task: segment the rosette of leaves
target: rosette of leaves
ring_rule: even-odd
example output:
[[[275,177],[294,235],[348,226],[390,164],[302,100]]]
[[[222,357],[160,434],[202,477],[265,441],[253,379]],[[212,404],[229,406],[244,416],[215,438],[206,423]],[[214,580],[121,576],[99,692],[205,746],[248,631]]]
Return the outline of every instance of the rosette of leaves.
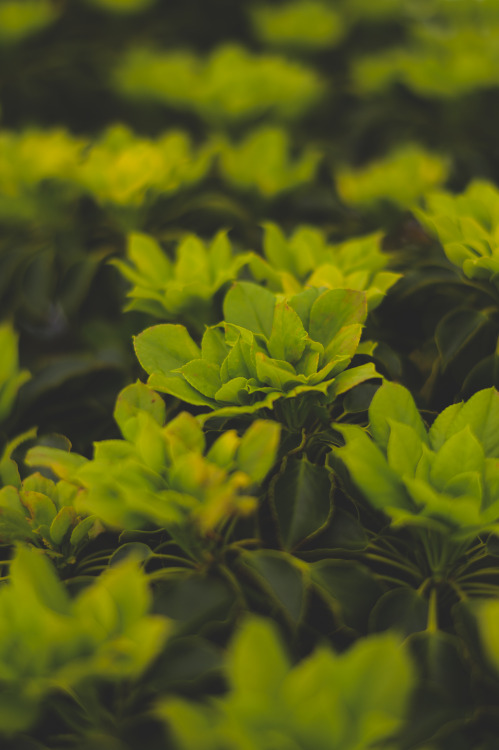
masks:
[[[336,425],[345,440],[345,446],[333,449],[331,456],[332,464],[345,467],[348,471],[350,482],[373,507],[385,513],[391,520],[392,527],[404,526],[421,530],[430,568],[435,573],[442,573],[460,557],[478,535],[499,532],[499,393],[492,388],[478,392],[467,401],[454,404],[443,411],[427,429],[408,390],[398,384],[386,382],[376,392],[369,407],[370,437],[362,427],[351,425]]]
[[[81,706],[86,721],[98,703],[97,685],[116,682],[123,684],[139,677],[159,653],[168,635],[168,623],[165,618],[150,614],[151,598],[146,577],[135,560],[129,559],[107,570],[72,600],[46,556],[35,548],[19,546],[11,565],[10,580],[0,588],[0,736],[7,737],[30,729],[41,713],[46,699],[53,704],[62,699],[62,716],[68,700],[75,699],[75,706]]]
[[[93,460],[55,448],[35,447],[29,451],[26,460],[29,465],[50,467],[55,474],[81,488],[76,504],[77,508],[93,514],[109,525],[123,529],[135,529],[154,526],[167,529],[190,548],[198,538],[220,530],[233,518],[248,515],[256,508],[257,502],[254,492],[275,463],[280,431],[279,425],[269,420],[256,420],[240,438],[235,430],[226,431],[208,448],[202,428],[196,418],[184,411],[165,425],[165,404],[158,394],[140,382],[123,389],[116,402],[115,418],[124,436],[124,440],[107,440],[96,443]]]
[[[382,234],[378,232],[362,237],[354,238],[334,245],[327,242],[325,234],[319,229],[309,226],[299,226],[288,239],[276,224],[267,221],[264,225],[263,251],[265,258],[254,256],[250,264],[250,269],[257,280],[266,282],[270,289],[290,295],[298,293],[305,287],[311,287],[335,289],[351,289],[365,292],[369,311],[379,305],[388,289],[400,278],[400,274],[384,270],[389,260],[380,249]]]
[[[299,63],[274,54],[253,54],[235,43],[217,46],[205,60],[189,52],[159,52],[149,48],[136,48],[129,51],[116,70],[114,77],[116,88],[125,95],[133,98],[154,100],[181,109],[192,110],[210,122],[220,123],[244,121],[266,114],[285,119],[298,117],[308,110],[316,101],[323,91],[323,84],[315,71]]]
[[[318,150],[310,146],[305,148],[301,154],[294,158],[291,155],[291,138],[287,131],[279,127],[265,126],[252,131],[238,144],[233,144],[228,141],[222,141],[220,148],[219,165],[222,175],[231,185],[244,190],[256,190],[267,198],[292,190],[298,186],[313,180],[322,155]]]
[[[277,410],[277,403],[281,402],[280,416],[291,429],[301,429],[310,411],[317,402],[329,404],[339,395],[368,379],[378,376],[371,362],[346,370],[358,348],[367,309],[366,295],[362,292],[348,289],[323,290],[311,287],[289,298],[280,298],[264,287],[248,282],[235,282],[224,299],[224,323],[205,329],[200,348],[184,326],[168,324],[154,326],[135,337],[135,348],[139,361],[149,376],[148,384],[154,389],[174,396],[187,403],[208,407],[212,412],[197,417],[203,421],[214,416],[223,417],[254,413],[266,408]]]
[[[425,209],[417,211],[417,215],[430,231],[437,235],[449,260],[461,269],[466,277],[473,280],[490,282],[499,290],[499,192],[495,186],[483,180],[475,180],[470,183],[465,191],[459,195],[443,192],[437,192],[427,195],[425,199]]]
[[[209,244],[193,234],[188,234],[177,244],[172,261],[153,237],[138,233],[129,233],[126,251],[126,260],[116,259],[111,261],[134,286],[127,292],[131,300],[125,309],[142,311],[164,320],[184,320],[195,330],[202,332],[206,324],[215,323],[219,318],[214,301],[214,295],[224,284],[237,278],[239,271],[253,257],[252,253],[234,254],[226,231],[220,231]]]
[[[365,166],[354,168],[346,165],[338,167],[334,174],[338,191],[343,201],[348,204],[361,205],[373,205],[385,200],[404,209],[411,206],[429,190],[438,187],[444,183],[447,178],[449,170],[449,160],[435,153],[429,152],[418,144],[403,144],[390,152],[387,156],[370,162]]]
[[[215,148],[214,143],[208,143],[198,149],[193,148],[189,135],[181,131],[167,131],[155,140],[137,136],[125,125],[114,125],[103,132],[99,139],[92,143],[78,171],[77,177],[80,188],[91,195],[98,204],[108,208],[113,208],[126,220],[133,220],[133,213],[142,210],[160,195],[172,193],[201,180],[211,165]]]
[[[10,484],[0,489],[0,543],[9,544],[18,541],[28,542],[44,550],[59,566],[75,563],[77,554],[85,544],[102,530],[102,526],[94,517],[83,515],[75,510],[74,503],[78,490],[75,485],[65,481],[54,482],[38,473],[33,473],[17,486]]]
[[[227,673],[230,689],[225,696],[204,704],[177,698],[162,700],[157,710],[172,732],[175,750],[194,750],[198,748],[230,748],[234,750],[270,750],[274,748],[298,748],[318,750],[366,750],[377,747],[396,748],[395,737],[405,724],[414,683],[414,670],[410,656],[394,635],[370,636],[338,655],[329,647],[319,647],[307,658],[292,667],[274,625],[269,621],[254,617],[246,620],[233,640],[227,658]]]
[[[276,6],[260,4],[250,9],[250,14],[256,34],[263,42],[276,47],[289,48],[295,50],[318,50],[331,47],[342,37],[344,29],[341,15],[327,3],[305,0],[293,0],[282,5]]]
[[[352,73],[355,89],[362,94],[382,91],[390,88],[397,83],[401,83],[414,92],[427,97],[445,99],[461,96],[481,88],[496,87],[499,68],[499,52],[496,44],[497,20],[494,25],[450,25],[444,32],[439,24],[412,24],[411,39],[403,48],[397,47],[359,59],[353,63]]]
[[[2,353],[0,363],[0,422],[2,422],[8,417],[12,410],[19,390],[23,384],[29,380],[31,376],[29,372],[19,367],[18,345],[18,337],[11,324],[7,323],[0,324],[0,350]]]
[[[76,197],[79,192],[75,184],[86,141],[72,136],[63,129],[44,130],[32,128],[20,132],[0,131],[0,217],[9,224],[37,220],[45,225],[49,222],[60,222],[61,206],[66,206]]]

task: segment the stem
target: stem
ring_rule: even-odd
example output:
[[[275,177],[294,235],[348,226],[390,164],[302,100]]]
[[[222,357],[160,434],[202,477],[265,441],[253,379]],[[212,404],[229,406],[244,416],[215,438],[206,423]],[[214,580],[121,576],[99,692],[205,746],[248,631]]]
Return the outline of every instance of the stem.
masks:
[[[153,553],[150,559],[160,559],[162,560],[176,562],[184,564],[184,565],[193,568],[197,568],[196,564],[192,561],[182,557],[174,555],[170,555],[161,553]]]
[[[437,599],[437,591],[433,587],[430,593],[428,614],[427,625],[427,630],[432,633],[438,632],[438,622]]]
[[[365,553],[364,557],[374,561],[377,561],[390,566],[398,568],[404,571],[417,579],[421,578],[421,572],[414,566],[407,564],[402,563],[398,560],[394,560],[388,557],[371,553]]]

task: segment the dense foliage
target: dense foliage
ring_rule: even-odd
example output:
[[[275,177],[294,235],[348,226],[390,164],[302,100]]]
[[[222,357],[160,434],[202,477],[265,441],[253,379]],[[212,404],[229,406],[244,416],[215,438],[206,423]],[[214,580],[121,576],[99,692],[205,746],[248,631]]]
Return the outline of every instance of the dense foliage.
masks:
[[[244,3],[143,0],[0,0],[0,746],[6,750],[408,750],[496,750],[499,727],[499,160],[497,147],[499,0],[254,0]]]

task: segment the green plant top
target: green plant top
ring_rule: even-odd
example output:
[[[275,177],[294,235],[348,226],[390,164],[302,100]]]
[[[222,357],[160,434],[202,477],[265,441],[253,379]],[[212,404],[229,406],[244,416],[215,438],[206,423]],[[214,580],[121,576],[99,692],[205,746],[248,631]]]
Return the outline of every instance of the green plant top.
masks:
[[[208,449],[202,429],[195,417],[184,411],[165,425],[165,406],[163,400],[147,386],[139,382],[124,389],[116,402],[115,417],[125,439],[97,442],[92,460],[54,448],[36,447],[29,451],[26,460],[29,465],[49,467],[59,476],[82,488],[76,504],[77,508],[92,513],[109,525],[123,529],[135,529],[153,525],[170,530],[178,537],[186,537],[188,546],[199,537],[221,529],[231,518],[252,513],[258,502],[251,492],[265,477],[275,462],[279,442],[280,426],[268,420],[256,420],[240,438],[235,430],[225,431]]]
[[[0,587],[0,731],[4,736],[27,730],[35,722],[44,698],[62,691],[70,693],[81,686],[81,699],[85,702],[85,682],[91,677],[105,682],[137,678],[159,653],[168,634],[169,625],[165,618],[149,614],[151,599],[146,576],[132,558],[108,570],[71,600],[47,558],[36,548],[20,546],[11,564],[10,580]]]
[[[23,221],[35,218],[41,221],[45,219],[46,209],[42,199],[42,190],[50,185],[53,191],[55,185],[59,186],[58,200],[65,204],[73,195],[79,167],[87,141],[81,138],[75,138],[63,129],[44,130],[31,128],[18,133],[6,130],[0,131],[0,216],[9,223]]]
[[[448,177],[450,160],[428,151],[417,144],[405,144],[396,148],[385,157],[370,162],[364,166],[357,168],[344,165],[334,171],[338,192],[345,203],[359,205],[375,205],[383,199],[404,209],[409,208],[428,191],[442,185]]]
[[[161,52],[146,48],[136,48],[129,51],[116,69],[114,78],[117,89],[125,95],[136,98],[156,100],[174,107],[192,110],[210,122],[227,123],[251,119],[264,114],[286,119],[300,116],[318,99],[323,90],[323,84],[315,72],[301,64],[273,54],[254,55],[236,44],[220,45],[204,60],[189,52]]]
[[[299,226],[288,239],[276,224],[267,221],[264,225],[263,251],[265,259],[256,256],[251,260],[250,269],[257,280],[266,282],[269,288],[276,292],[292,295],[300,292],[306,287],[359,290],[366,293],[368,309],[372,310],[381,302],[387,290],[400,278],[400,274],[384,270],[389,258],[381,252],[380,245],[383,233],[378,232],[362,237],[354,238],[338,244],[329,244],[322,230],[309,226]]]
[[[322,155],[315,147],[307,146],[298,156],[292,157],[292,140],[288,132],[282,128],[274,126],[263,126],[248,132],[240,143],[234,144],[227,140],[220,141],[219,166],[222,175],[231,185],[244,190],[255,190],[267,198],[271,198],[278,194],[292,190],[299,186],[313,181]]]
[[[56,483],[38,473],[33,473],[25,479],[19,487],[8,485],[0,489],[0,543],[11,543],[18,541],[30,542],[46,551],[58,566],[75,562],[78,551],[91,538],[95,537],[102,528],[95,517],[86,517],[75,510],[74,503],[78,490],[75,485],[65,481]]]
[[[368,750],[380,746],[392,750],[398,746],[390,741],[401,727],[408,712],[408,704],[414,681],[414,669],[408,653],[393,635],[372,636],[364,639],[339,655],[327,647],[317,648],[309,657],[292,667],[283,649],[276,629],[269,621],[254,617],[246,620],[234,638],[227,657],[227,668],[230,690],[225,697],[212,700],[211,704],[198,704],[182,699],[168,698],[159,703],[158,712],[173,731],[176,750],[196,750],[201,747],[211,750],[271,750],[284,748],[306,750]]]
[[[176,191],[181,187],[197,182],[205,175],[211,164],[214,152],[214,144],[208,143],[196,151],[193,147],[189,136],[181,131],[170,131],[161,135],[155,140],[139,137],[124,125],[115,125],[105,130],[97,140],[93,142],[78,172],[77,178],[80,187],[91,195],[99,204],[132,207],[140,206],[149,196]]]
[[[253,253],[234,254],[226,231],[220,231],[208,245],[194,234],[188,234],[176,246],[174,259],[170,260],[155,239],[144,234],[132,233],[127,236],[126,260],[116,259],[111,261],[134,286],[127,294],[131,299],[126,310],[140,310],[165,320],[184,320],[201,333],[207,324],[216,322],[218,317],[213,298],[214,294],[226,283],[236,279],[241,268],[249,262]]]
[[[247,282],[236,282],[227,293],[224,302],[224,322],[206,329],[199,348],[184,326],[168,324],[154,326],[135,337],[135,349],[140,363],[149,375],[148,383],[152,388],[172,395],[187,403],[208,407],[212,412],[197,418],[202,420],[215,416],[229,416],[254,413],[264,408],[271,408],[278,400],[299,397],[301,430],[303,413],[310,405],[306,395],[318,396],[327,403],[357,384],[377,375],[372,362],[346,371],[358,347],[367,310],[366,296],[363,292],[346,289],[323,290],[311,287],[289,298],[278,296],[261,286]]]
[[[366,499],[376,508],[385,512],[394,525],[417,526],[443,533],[450,541],[470,543],[479,533],[499,533],[499,393],[493,388],[480,391],[468,400],[448,407],[436,419],[428,431],[409,391],[399,384],[385,382],[376,393],[369,408],[371,438],[361,427],[350,425],[336,426],[345,439],[345,446],[333,450],[333,465],[337,459],[348,469],[351,480]]]
[[[462,269],[467,278],[480,281],[490,281],[497,289],[499,285],[499,190],[493,185],[485,181],[473,180],[462,194],[456,195],[445,192],[435,192],[425,197],[425,209],[416,211],[416,215],[431,232],[437,235],[449,260]]]
[[[261,40],[270,45],[277,47],[289,48],[293,50],[313,50],[331,47],[342,37],[344,29],[341,14],[326,3],[307,0],[292,0],[282,5],[276,6],[260,4],[250,8],[250,14],[256,34]]]
[[[450,98],[467,94],[479,88],[496,87],[499,68],[499,51],[496,44],[497,21],[492,25],[456,25],[446,29],[436,24],[413,24],[412,39],[404,48],[397,47],[354,61],[352,71],[354,86],[362,94],[378,92],[400,83],[419,94],[433,98]],[[453,6],[457,3],[446,3]]]

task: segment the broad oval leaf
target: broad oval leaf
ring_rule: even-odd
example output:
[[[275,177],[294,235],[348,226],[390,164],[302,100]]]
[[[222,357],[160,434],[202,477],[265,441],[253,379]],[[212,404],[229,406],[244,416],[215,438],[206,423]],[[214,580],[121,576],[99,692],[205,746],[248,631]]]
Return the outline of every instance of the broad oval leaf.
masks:
[[[329,519],[332,509],[331,495],[332,491],[331,474],[323,467],[312,464],[305,458],[296,458],[290,457],[272,487],[272,500],[279,526],[279,533],[284,549],[291,550],[322,529]]]

